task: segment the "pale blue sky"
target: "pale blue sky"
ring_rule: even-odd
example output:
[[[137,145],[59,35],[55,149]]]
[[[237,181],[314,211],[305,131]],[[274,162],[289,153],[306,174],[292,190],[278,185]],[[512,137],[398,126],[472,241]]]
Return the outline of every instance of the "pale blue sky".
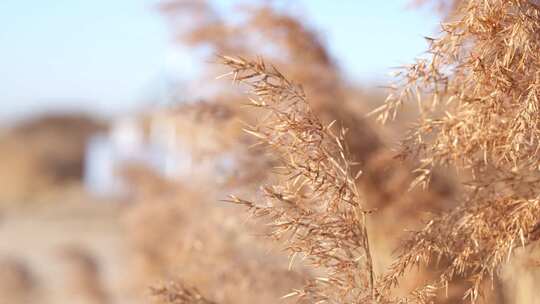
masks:
[[[56,109],[76,110],[81,109],[95,111],[108,114],[131,109],[148,97],[153,96],[173,73],[188,73],[191,66],[184,55],[177,53],[170,45],[169,33],[162,18],[152,7],[152,0],[0,0],[0,120],[7,121],[26,114]],[[407,0],[345,0],[339,1],[317,0],[303,0],[303,5],[316,29],[322,33],[333,54],[340,62],[351,79],[368,84],[385,84],[384,78],[391,67],[409,62],[416,56],[421,54],[426,46],[423,36],[432,34],[436,28],[437,18],[431,11],[407,9]]]

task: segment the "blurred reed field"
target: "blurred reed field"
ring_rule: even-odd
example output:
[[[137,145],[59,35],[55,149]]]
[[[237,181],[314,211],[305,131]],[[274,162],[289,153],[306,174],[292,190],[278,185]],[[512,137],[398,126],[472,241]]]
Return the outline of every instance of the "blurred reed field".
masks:
[[[170,30],[174,43],[189,49],[205,69],[193,81],[204,96],[107,118],[80,113],[49,113],[24,119],[4,128],[0,134],[0,301],[4,303],[154,303],[158,304],[207,303],[540,303],[537,241],[540,237],[538,88],[539,84],[540,5],[531,0],[414,1],[413,7],[428,6],[444,20],[436,37],[427,37],[427,54],[398,69],[391,85],[385,90],[357,85],[347,77],[334,54],[305,16],[289,11],[273,1],[244,1],[224,12],[217,1],[163,0],[155,7]]]

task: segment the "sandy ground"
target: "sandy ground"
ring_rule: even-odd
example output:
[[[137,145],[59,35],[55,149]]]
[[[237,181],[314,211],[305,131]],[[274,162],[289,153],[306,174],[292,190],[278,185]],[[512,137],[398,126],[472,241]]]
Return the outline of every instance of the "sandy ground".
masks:
[[[32,300],[31,302],[46,303],[67,303],[73,303],[80,294],[84,293],[84,284],[97,286],[89,287],[100,289],[102,285],[114,290],[116,294],[110,294],[110,290],[104,290],[108,295],[108,303],[133,303],[134,299],[129,299],[128,286],[124,286],[126,271],[129,267],[128,262],[125,258],[127,247],[123,237],[118,205],[113,203],[89,202],[80,202],[75,204],[58,204],[54,206],[36,207],[3,212],[0,217],[0,261],[16,261],[26,266],[30,276],[34,280],[39,301]],[[75,278],[81,273],[91,277],[85,282],[76,282]],[[0,300],[7,301],[5,294],[0,294]]]

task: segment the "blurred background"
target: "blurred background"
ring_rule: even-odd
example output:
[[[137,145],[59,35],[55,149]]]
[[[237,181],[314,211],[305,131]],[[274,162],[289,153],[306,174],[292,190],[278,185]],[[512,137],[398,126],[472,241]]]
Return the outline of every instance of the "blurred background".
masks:
[[[0,2],[0,68],[0,303],[168,303],[153,296],[151,287],[177,279],[191,284],[219,303],[273,303],[316,273],[300,264],[290,269],[283,249],[260,238],[265,228],[251,223],[242,209],[219,202],[230,193],[256,196],[257,187],[266,181],[275,159],[250,147],[254,140],[241,131],[243,121],[257,121],[257,112],[242,106],[247,98],[226,79],[217,79],[226,71],[215,63],[215,54],[236,55],[248,58],[264,57],[291,79],[304,85],[314,110],[325,121],[339,120],[350,129],[348,140],[353,156],[365,166],[365,176],[361,182],[368,204],[381,212],[374,243],[377,269],[385,269],[403,227],[412,227],[422,213],[451,207],[454,188],[451,177],[439,176],[428,191],[406,192],[410,178],[410,166],[392,159],[391,147],[416,114],[407,107],[401,119],[383,128],[365,116],[384,100],[393,69],[411,62],[427,49],[426,36],[437,35],[445,5],[404,1],[258,1],[208,0],[26,1],[4,0]],[[447,302],[459,301],[462,294],[450,292]],[[533,279],[523,276],[520,285],[533,284]],[[519,299],[520,294],[510,287],[513,298]]]
[[[187,89],[207,63],[197,50],[174,38],[174,27],[156,7],[161,2],[148,0],[124,1],[44,1],[34,2],[5,0],[0,5],[0,13],[4,24],[0,33],[2,48],[0,80],[3,84],[1,113],[4,124],[27,117],[49,112],[84,112],[107,117],[137,110],[149,105],[167,102],[173,92],[182,91],[181,97],[188,99],[202,93]],[[429,9],[412,8],[407,0],[381,2],[377,1],[345,1],[338,5],[320,1],[282,1],[276,6],[302,19],[302,23],[315,31],[333,59],[350,81],[366,86],[384,84],[391,67],[407,63],[426,49],[423,37],[431,34],[437,29],[439,18]],[[212,6],[229,22],[240,22],[241,16],[233,8],[241,3],[253,4],[258,2],[225,0],[212,1]]]

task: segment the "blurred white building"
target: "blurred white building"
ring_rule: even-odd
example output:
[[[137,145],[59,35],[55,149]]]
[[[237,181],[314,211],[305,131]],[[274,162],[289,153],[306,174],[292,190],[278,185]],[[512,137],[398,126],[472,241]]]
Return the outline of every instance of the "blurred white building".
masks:
[[[226,151],[226,134],[231,131],[230,124],[216,126],[220,121],[220,113],[214,108],[208,113],[208,107],[216,107],[203,103],[184,106],[176,110],[164,109],[154,111],[137,116],[122,117],[113,122],[108,133],[95,136],[88,142],[85,163],[85,186],[90,193],[103,196],[116,195],[121,195],[129,192],[129,186],[122,177],[119,170],[129,165],[142,166],[151,170],[168,179],[181,181],[210,175],[217,182],[223,181],[231,174],[234,163],[234,156]]]

